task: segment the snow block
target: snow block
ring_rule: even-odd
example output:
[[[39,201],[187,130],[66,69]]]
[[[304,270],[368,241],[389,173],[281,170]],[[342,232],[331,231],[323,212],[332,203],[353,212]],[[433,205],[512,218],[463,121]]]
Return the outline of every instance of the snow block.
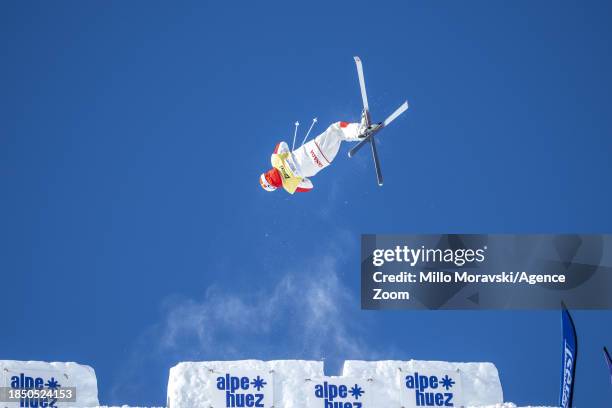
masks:
[[[342,376],[334,377],[325,376],[323,363],[319,361],[283,360],[274,361],[243,360],[237,361],[185,362],[171,368],[168,385],[167,408],[186,408],[267,407],[282,408],[368,407],[409,408],[426,406],[501,407],[514,407],[503,403],[503,394],[497,369],[492,363],[455,363],[435,361],[345,361]]]
[[[282,360],[272,361],[248,360],[234,361],[188,362],[180,363],[170,369],[167,398],[168,408],[221,408],[229,406],[291,408],[302,408],[306,398],[304,384],[314,378],[321,378],[324,374],[322,361]]]
[[[48,389],[50,385],[62,388],[74,387],[76,400],[58,402],[57,405],[63,407],[82,407],[99,406],[96,374],[90,366],[78,364],[73,362],[51,362],[29,361],[0,360],[0,386],[14,389],[18,388],[22,389],[34,387]],[[2,402],[2,408],[20,407],[19,402]],[[21,406],[42,406],[36,401],[28,401]]]
[[[398,407],[410,408],[418,406],[447,406],[451,403],[455,406],[483,406],[499,404],[503,404],[503,393],[498,372],[494,364],[490,363],[456,363],[437,361],[356,361],[348,360],[344,363],[343,376],[368,379],[374,385],[372,389],[373,407]]]

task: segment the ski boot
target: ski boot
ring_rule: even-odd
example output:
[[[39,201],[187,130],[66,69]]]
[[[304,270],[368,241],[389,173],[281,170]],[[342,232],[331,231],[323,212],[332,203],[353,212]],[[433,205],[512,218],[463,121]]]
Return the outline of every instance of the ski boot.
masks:
[[[362,115],[360,123],[358,129],[358,138],[361,139],[365,138],[378,129],[382,124],[382,122],[377,123],[368,125],[368,115],[366,110],[364,108]]]
[[[361,139],[366,137],[368,133],[368,123],[367,112],[365,109],[362,111],[361,120],[358,129],[358,135],[357,137]]]

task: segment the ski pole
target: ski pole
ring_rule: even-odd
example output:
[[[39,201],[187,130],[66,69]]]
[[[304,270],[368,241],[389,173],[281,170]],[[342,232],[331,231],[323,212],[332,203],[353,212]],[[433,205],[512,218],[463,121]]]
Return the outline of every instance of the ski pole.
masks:
[[[318,120],[315,116],[315,118],[313,118],[312,123],[309,129],[304,138],[301,146],[303,146],[309,135],[315,124]]]
[[[291,149],[293,152],[295,144],[296,140],[297,130],[299,126],[299,122],[297,120],[294,125],[295,125],[294,136],[293,138],[292,149]]]

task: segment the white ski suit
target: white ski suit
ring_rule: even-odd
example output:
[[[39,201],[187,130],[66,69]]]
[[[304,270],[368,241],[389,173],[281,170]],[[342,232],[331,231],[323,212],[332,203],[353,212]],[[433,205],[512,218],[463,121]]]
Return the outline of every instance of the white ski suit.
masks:
[[[288,187],[283,179],[283,186],[288,192],[292,193],[298,191],[302,192],[311,190],[313,187],[312,182],[307,178],[315,175],[324,168],[330,165],[336,156],[339,150],[342,141],[359,141],[358,135],[359,123],[337,122],[330,126],[322,133],[302,146],[291,152],[287,143],[281,142],[277,145],[271,157],[272,166],[278,169],[279,157],[281,157],[283,163],[287,166],[289,171],[296,177],[302,178],[296,188]]]

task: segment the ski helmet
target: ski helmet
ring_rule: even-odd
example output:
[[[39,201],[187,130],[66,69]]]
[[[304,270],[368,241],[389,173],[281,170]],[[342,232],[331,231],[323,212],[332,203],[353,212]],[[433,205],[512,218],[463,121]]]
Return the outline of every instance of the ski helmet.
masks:
[[[266,178],[266,174],[264,173],[262,173],[260,177],[260,184],[263,189],[267,191],[274,191],[278,188],[270,184]]]

